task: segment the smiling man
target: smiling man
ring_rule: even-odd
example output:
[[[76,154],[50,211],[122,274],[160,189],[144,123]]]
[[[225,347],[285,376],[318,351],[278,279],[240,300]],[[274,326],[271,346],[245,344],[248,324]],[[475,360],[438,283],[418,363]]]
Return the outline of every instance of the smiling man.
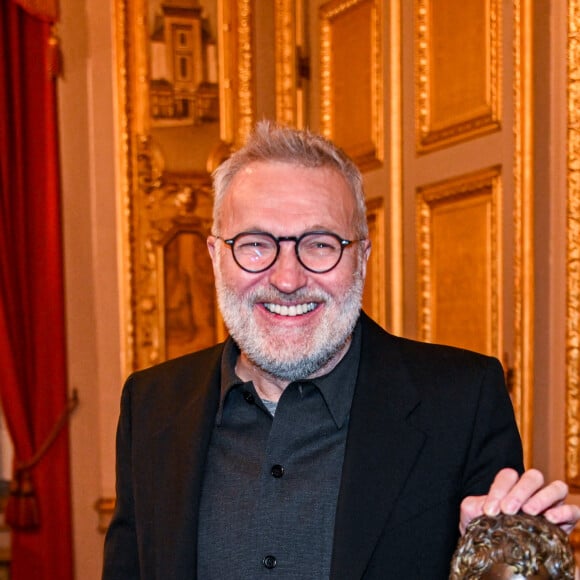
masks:
[[[208,244],[213,261],[220,308],[229,331],[242,351],[238,365],[241,378],[252,379],[260,397],[277,402],[288,382],[327,374],[344,355],[349,346],[353,329],[359,316],[369,245],[366,223],[345,180],[337,170],[327,167],[304,167],[284,162],[256,161],[236,173],[228,187],[229,193],[218,208],[214,230],[217,234],[209,237]],[[235,232],[235,238],[223,239],[220,232]]]
[[[282,128],[263,121],[244,147],[232,155],[215,173],[214,225],[207,244],[213,263],[220,309],[231,336],[225,343],[131,375],[124,387],[117,440],[117,507],[106,538],[104,580],[151,579],[373,579],[442,580],[448,578],[450,561],[459,535],[473,518],[484,513],[541,513],[568,532],[580,517],[580,509],[563,503],[568,491],[562,481],[545,484],[538,470],[523,471],[521,446],[500,364],[492,358],[454,348],[425,344],[391,336],[361,312],[362,293],[370,249],[361,176],[354,164],[330,142],[309,132]]]

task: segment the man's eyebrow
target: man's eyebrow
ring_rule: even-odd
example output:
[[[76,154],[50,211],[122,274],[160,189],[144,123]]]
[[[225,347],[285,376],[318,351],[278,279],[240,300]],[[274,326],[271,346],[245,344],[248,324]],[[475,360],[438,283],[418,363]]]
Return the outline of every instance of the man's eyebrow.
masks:
[[[335,233],[336,230],[327,226],[315,224],[316,225],[310,225],[300,230],[295,233],[289,233],[287,232],[280,235],[295,235],[299,236],[306,233],[324,232],[331,233]],[[260,226],[250,226],[240,230],[235,234],[240,233],[272,233],[271,231]]]

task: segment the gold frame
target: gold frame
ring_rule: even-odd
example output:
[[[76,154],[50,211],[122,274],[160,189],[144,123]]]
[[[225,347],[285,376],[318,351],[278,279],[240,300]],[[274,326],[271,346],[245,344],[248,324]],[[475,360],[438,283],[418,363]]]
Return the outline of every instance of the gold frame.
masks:
[[[462,176],[417,188],[417,240],[418,254],[419,336],[421,340],[429,341],[433,340],[432,307],[432,267],[431,254],[432,208],[442,201],[458,201],[478,196],[485,190],[491,190],[490,219],[491,246],[490,251],[491,313],[490,326],[491,350],[488,354],[501,358],[503,354],[502,341],[503,332],[500,332],[502,299],[502,265],[500,259],[502,255],[502,235],[501,212],[497,209],[502,206],[501,167],[493,167]]]
[[[220,60],[220,97],[222,140],[236,148],[242,145],[251,131],[255,121],[254,68],[255,57],[254,52],[254,0],[218,0],[218,30],[220,34],[221,48],[219,56]]]
[[[382,58],[383,53],[382,46],[382,2],[378,0],[331,0],[320,6],[320,35],[321,131],[324,136],[332,140],[337,138],[333,135],[334,113],[334,98],[332,82],[334,77],[332,68],[333,64],[332,51],[332,20],[361,4],[367,3],[371,5],[372,16],[371,31],[371,67],[370,84],[371,102],[367,104],[371,107],[372,127],[368,142],[357,152],[348,151],[348,147],[343,143],[337,143],[346,150],[362,171],[372,169],[380,166],[384,160],[383,85]]]
[[[416,70],[415,74],[417,90],[415,101],[416,150],[419,154],[440,149],[456,143],[472,139],[476,137],[496,131],[500,128],[501,118],[501,24],[502,16],[500,0],[487,0],[489,15],[488,25],[489,31],[489,76],[487,80],[489,85],[489,95],[488,110],[484,112],[474,112],[473,117],[436,129],[432,128],[431,115],[430,83],[431,67],[429,56],[430,34],[429,24],[432,0],[415,0],[415,44]]]
[[[513,282],[514,304],[514,336],[512,370],[510,380],[513,405],[523,443],[525,465],[531,465],[533,454],[534,330],[534,241],[533,113],[533,0],[513,0],[513,38],[514,80],[513,88],[514,108],[514,165],[513,169],[514,189],[514,275]],[[472,133],[459,133],[435,142],[429,151],[439,149],[466,139],[484,134],[476,131]],[[568,398],[571,404],[579,405],[577,392],[570,387]],[[579,0],[574,0],[574,7],[570,7],[570,14],[580,14]],[[572,426],[580,432],[580,415],[573,419]],[[425,7],[426,0],[415,0],[419,10]],[[424,66],[418,69],[417,74],[428,74]],[[573,311],[569,316],[569,326],[574,324]],[[416,105],[416,125],[419,125],[419,110]],[[569,374],[579,371],[569,365]],[[424,27],[420,32],[423,39],[426,32]],[[495,35],[499,51],[500,37]],[[499,90],[495,98],[501,103]],[[573,106],[569,104],[569,109],[576,114]],[[574,218],[580,220],[580,213]],[[573,236],[569,227],[569,237]],[[426,12],[421,17],[425,20]],[[575,321],[580,321],[580,314]],[[580,456],[575,462],[580,463]]]
[[[305,115],[303,99],[303,79],[301,74],[304,39],[303,23],[304,19],[304,0],[275,0],[275,49],[276,105],[276,120],[282,124],[299,128],[303,127]]]
[[[513,372],[510,380],[512,400],[523,443],[525,466],[532,466],[533,453],[534,335],[535,284],[534,239],[534,188],[533,165],[534,154],[533,89],[534,75],[533,58],[533,0],[513,0],[514,39],[514,162],[514,290],[514,351]]]
[[[568,84],[567,157],[567,250],[566,263],[567,287],[566,310],[566,428],[565,451],[565,470],[567,482],[574,491],[580,491],[580,261],[580,167],[577,162],[580,157],[580,39],[577,32],[580,25],[580,0],[569,0],[568,12],[567,79]],[[576,533],[576,543],[580,544],[580,533]]]
[[[254,122],[255,112],[253,85],[254,79],[253,13],[254,0],[217,0],[217,40],[219,47],[218,77],[220,109],[220,136],[207,160],[207,171],[196,173],[167,173],[159,162],[152,147],[149,93],[149,67],[147,24],[149,0],[115,0],[116,45],[120,158],[119,208],[121,237],[124,364],[126,373],[160,362],[166,358],[163,334],[163,290],[160,278],[163,272],[162,251],[163,243],[180,232],[196,231],[207,235],[211,224],[211,187],[209,174],[230,151],[244,141]],[[216,308],[214,331],[216,340],[223,338],[224,331]]]
[[[380,198],[374,198],[367,201],[367,219],[369,230],[369,239],[371,243],[371,251],[368,266],[367,277],[363,299],[363,305],[366,297],[367,304],[364,309],[368,308],[367,313],[385,329],[387,324],[385,296],[386,281],[385,250],[386,233],[384,200]]]

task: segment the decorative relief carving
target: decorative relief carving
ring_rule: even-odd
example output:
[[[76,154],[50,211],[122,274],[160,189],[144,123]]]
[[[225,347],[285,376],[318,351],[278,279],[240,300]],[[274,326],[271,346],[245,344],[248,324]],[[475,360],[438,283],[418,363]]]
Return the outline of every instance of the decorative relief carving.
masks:
[[[253,123],[253,0],[214,0],[115,0],[118,77],[121,187],[121,222],[126,372],[156,363],[185,351],[205,346],[223,337],[223,328],[215,307],[211,264],[204,244],[211,225],[212,203],[210,173],[249,132]],[[218,87],[220,97],[219,120],[216,97]],[[194,335],[184,330],[188,325],[195,329]]]
[[[239,76],[238,97],[239,117],[235,125],[238,129],[238,136],[236,143],[243,143],[248,135],[251,131],[254,123],[254,119],[253,64],[254,59],[253,52],[253,30],[252,21],[253,13],[251,0],[239,0],[236,2],[238,10],[238,46],[237,52],[239,63]]]
[[[416,82],[417,89],[416,106],[417,151],[421,153],[445,147],[453,143],[498,130],[500,126],[501,86],[501,2],[497,0],[483,0],[467,3],[457,0],[448,0],[445,7],[433,7],[434,0],[416,0],[415,22]],[[475,61],[463,57],[468,55],[481,57]],[[487,19],[487,26],[481,26],[482,19]],[[470,46],[465,50],[460,50],[467,42]]]
[[[276,118],[279,123],[297,127],[300,123],[299,116],[298,97],[297,99],[299,81],[298,70],[298,55],[297,30],[298,24],[296,16],[296,0],[275,0],[275,31],[276,91]]]
[[[513,1],[514,40],[513,47],[514,69],[513,94],[514,98],[514,159],[513,166],[514,188],[514,209],[513,213],[514,235],[514,336],[513,359],[509,375],[511,397],[523,444],[525,465],[531,465],[532,459],[533,427],[534,327],[534,257],[533,253],[534,225],[533,210],[534,206],[533,147],[532,63],[533,57],[532,11],[530,2]]]
[[[502,283],[500,258],[502,249],[501,234],[501,214],[497,211],[501,198],[500,169],[494,168],[435,184],[419,188],[417,192],[419,313],[419,332],[422,340],[448,343],[502,357],[500,318]],[[470,277],[464,277],[464,268],[470,268]]]
[[[254,80],[254,72],[253,9],[253,0],[223,0],[218,3],[221,35],[220,36],[220,52],[219,56],[223,78],[220,82],[220,108],[222,116],[221,139],[227,143],[231,143],[235,148],[242,145],[254,125],[255,110],[253,84]]]
[[[382,44],[382,3],[378,0],[332,0],[320,6],[321,102],[321,130],[324,135],[337,143],[352,157],[363,171],[382,165],[384,152]]]
[[[580,0],[569,0],[568,35],[568,105],[567,200],[567,310],[566,345],[566,476],[568,482],[576,491],[580,491]]]
[[[385,245],[386,235],[384,202],[382,198],[375,198],[367,201],[367,218],[369,230],[369,238],[371,242],[371,252],[367,266],[367,278],[363,298],[363,308],[372,318],[385,328],[387,324],[385,302],[386,275],[385,258]]]
[[[127,373],[134,368],[134,355],[135,351],[134,334],[135,329],[131,293],[134,282],[134,235],[132,218],[134,205],[132,195],[135,186],[131,168],[133,160],[133,138],[129,129],[133,125],[134,111],[129,94],[129,71],[131,67],[129,33],[129,21],[128,5],[126,0],[117,0],[114,6],[115,11],[116,59],[118,105],[119,151],[119,183],[120,231],[119,231],[121,259],[123,267],[121,274],[121,285],[122,291],[121,306],[122,326],[124,350],[124,366]]]
[[[207,174],[194,175],[190,174],[182,175],[163,172],[155,165],[150,149],[151,139],[142,136],[139,140],[138,171],[140,187],[138,196],[137,239],[142,241],[136,248],[136,270],[138,283],[134,289],[136,368],[142,368],[214,343],[218,337],[216,326],[217,315],[213,301],[213,287],[211,278],[207,284],[207,275],[211,275],[211,267],[204,243],[211,227],[212,197],[211,182]],[[175,325],[169,324],[167,313],[174,304],[168,300],[167,285],[170,281],[172,293],[183,291],[185,304],[191,303],[195,294],[198,300],[203,298],[213,308],[209,309],[210,319],[201,324],[190,307],[189,318],[192,330],[197,328],[200,335],[196,341],[190,340],[177,344],[170,339],[175,333]],[[177,236],[190,233],[202,241],[193,248],[186,245],[179,257],[179,246],[172,244]],[[168,262],[171,258],[180,260],[174,268],[169,268]],[[194,271],[189,271],[201,258],[206,260]],[[183,276],[189,276],[185,282]]]

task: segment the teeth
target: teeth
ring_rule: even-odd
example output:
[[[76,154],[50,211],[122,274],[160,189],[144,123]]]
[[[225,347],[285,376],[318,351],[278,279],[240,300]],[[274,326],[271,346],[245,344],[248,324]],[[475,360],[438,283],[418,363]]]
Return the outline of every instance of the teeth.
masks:
[[[309,303],[294,305],[289,306],[271,303],[265,303],[264,305],[267,310],[273,313],[283,316],[288,316],[293,317],[305,314],[315,309],[317,304],[314,301]]]

